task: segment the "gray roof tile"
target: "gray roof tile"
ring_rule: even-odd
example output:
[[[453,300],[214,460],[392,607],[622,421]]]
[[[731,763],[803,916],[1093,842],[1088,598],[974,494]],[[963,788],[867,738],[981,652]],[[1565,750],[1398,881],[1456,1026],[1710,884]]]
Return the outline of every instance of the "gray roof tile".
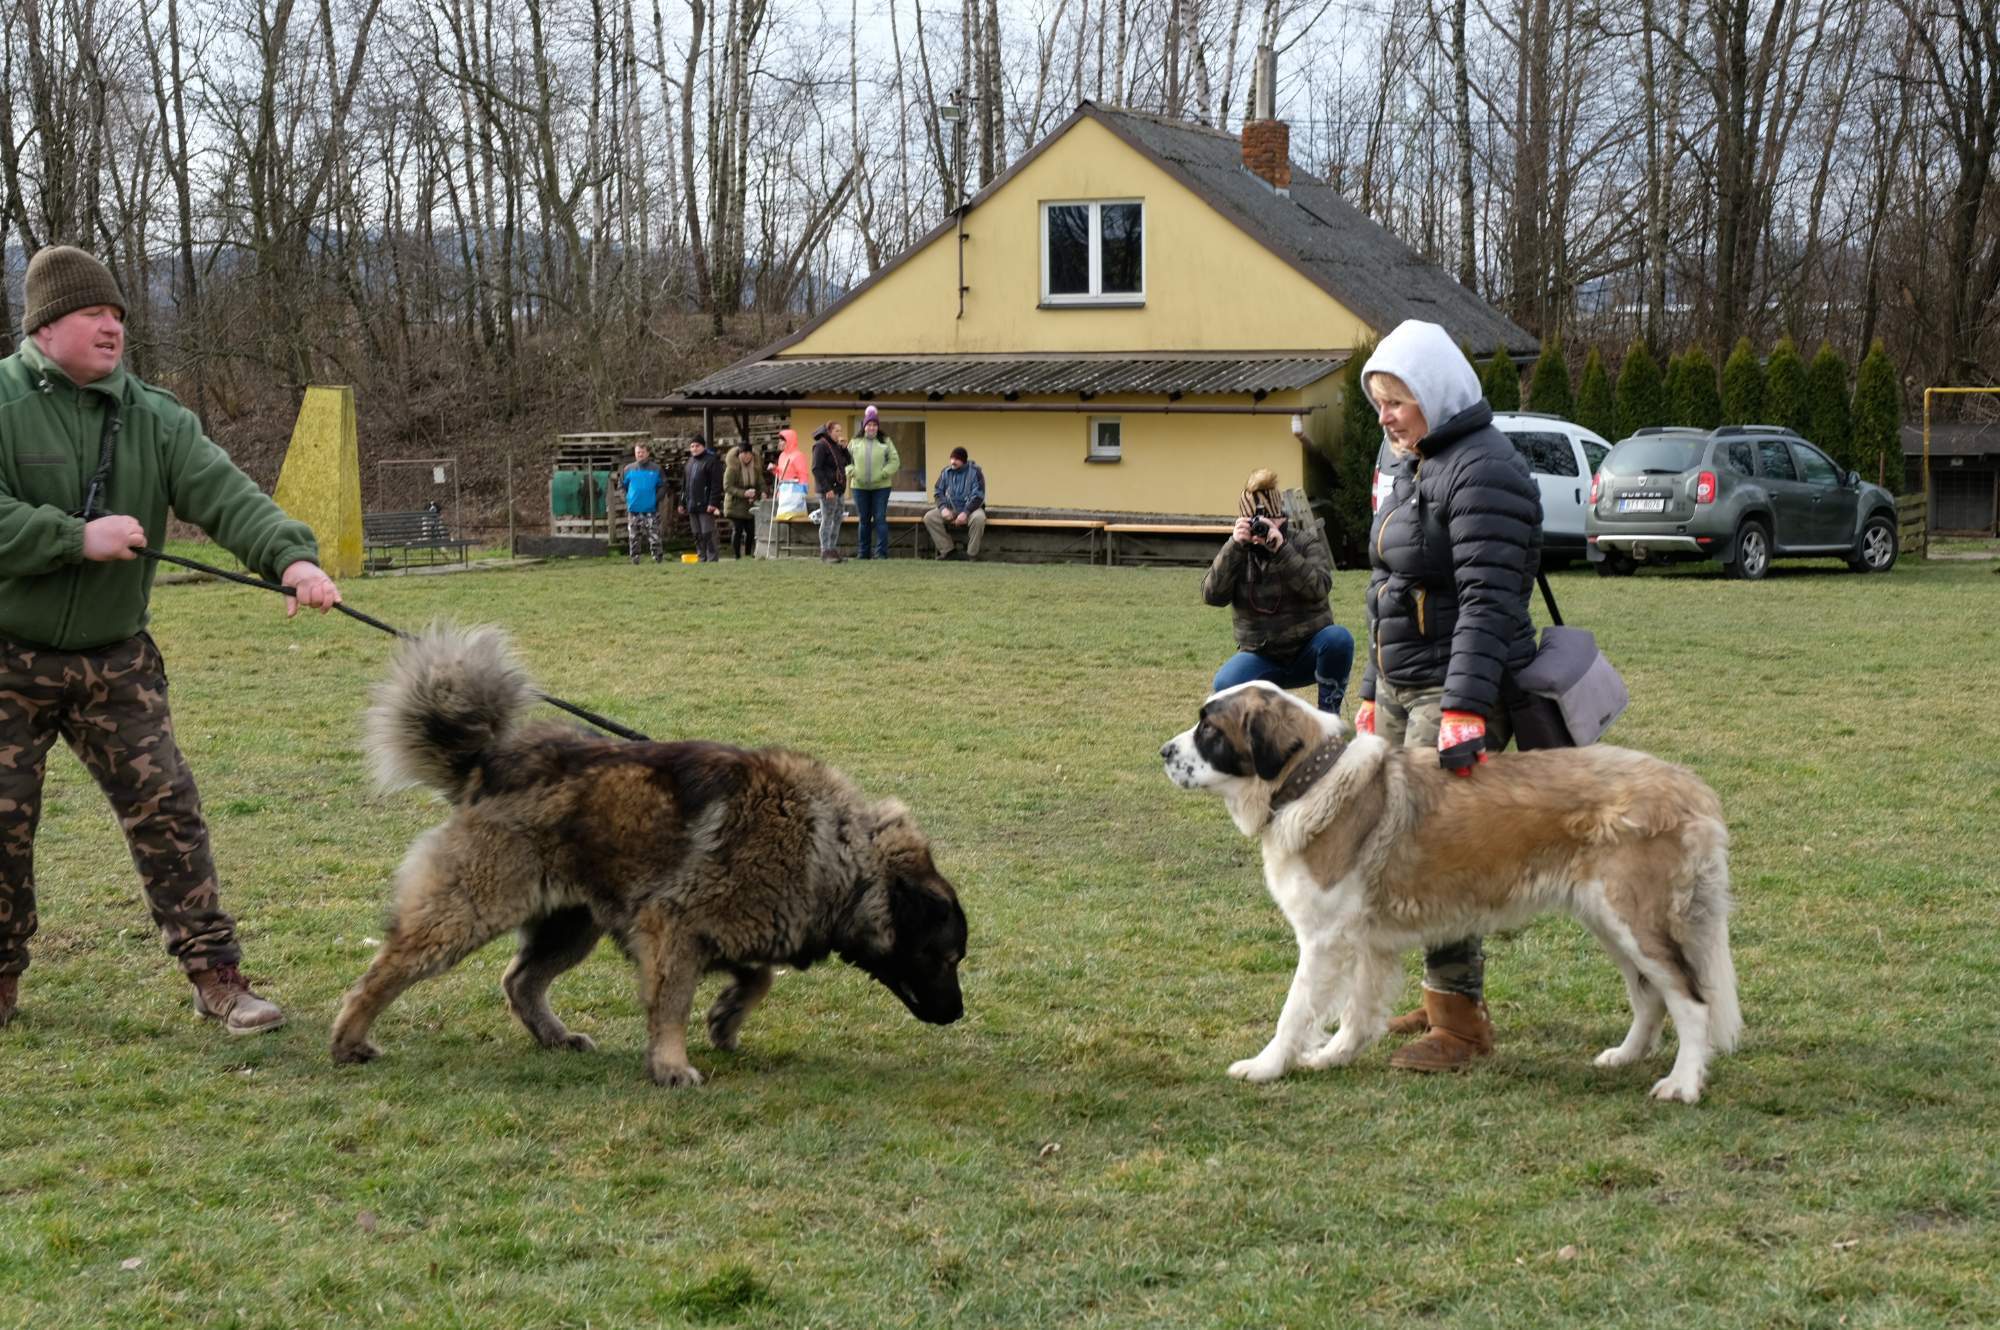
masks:
[[[1974,456],[2000,453],[2000,423],[1953,422],[1949,423],[1934,423],[1931,429],[1930,451],[1933,456],[1957,455]],[[1920,425],[1903,425],[1900,431],[1901,450],[1907,455],[1918,456],[1924,452],[1923,430]]]
[[[1282,194],[1242,165],[1240,139],[1227,133],[1153,115],[1097,107],[1096,118],[1129,141],[1178,170],[1200,195],[1282,257],[1290,258],[1319,285],[1382,334],[1410,317],[1441,324],[1455,339],[1482,357],[1498,345],[1524,357],[1539,352],[1537,339],[1348,203],[1336,190],[1294,164],[1290,194]]]
[[[683,388],[687,396],[796,398],[827,394],[855,397],[1162,393],[1227,394],[1278,392],[1301,388],[1339,370],[1345,357],[1134,358],[1093,356],[1072,358],[1010,357],[798,358],[745,362],[726,368]]]

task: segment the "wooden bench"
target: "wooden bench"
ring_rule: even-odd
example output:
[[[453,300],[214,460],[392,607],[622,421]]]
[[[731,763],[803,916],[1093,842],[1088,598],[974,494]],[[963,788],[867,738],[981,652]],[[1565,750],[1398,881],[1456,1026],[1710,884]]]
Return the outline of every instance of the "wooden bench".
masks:
[[[1014,531],[1072,532],[1082,540],[1090,562],[1097,562],[1097,536],[1106,528],[1103,520],[1012,517],[995,516],[989,513],[985,526],[987,541],[997,532]],[[886,519],[891,531],[891,548],[905,547],[913,557],[930,557],[933,552],[921,513],[889,513]],[[808,517],[771,522],[772,556],[779,557],[807,545],[817,551],[818,525]],[[859,524],[857,514],[845,511],[842,518],[843,529],[850,529]],[[965,528],[953,527],[962,534]]]
[[[410,566],[413,552],[421,550],[427,553],[426,564],[437,564],[440,555],[456,554],[458,563],[469,564],[469,549],[473,541],[451,537],[440,513],[420,510],[407,512],[363,514],[363,536],[366,562],[373,567]]]
[[[788,554],[812,555],[817,553],[819,526],[814,517],[820,508],[816,494],[804,516],[760,519],[760,526],[768,519],[768,548],[760,541],[760,548],[766,548],[766,557],[784,557]],[[891,551],[899,544],[906,544],[911,556],[921,552],[921,517],[902,514],[890,514],[885,519],[891,531]],[[858,526],[858,515],[850,511],[843,513],[842,526],[850,530]],[[768,507],[768,499],[760,507]]]
[[[985,525],[986,538],[990,539],[995,532],[1014,531],[1043,531],[1076,533],[1085,543],[1089,563],[1097,563],[1097,536],[1105,529],[1105,522],[1095,519],[1075,519],[1008,517],[996,516],[989,509]],[[948,528],[962,533],[967,529],[948,522]],[[916,522],[921,528],[922,516],[914,516],[905,520]],[[930,553],[920,540],[919,552]]]
[[[1121,523],[1106,523],[1104,527],[1106,538],[1106,565],[1117,564],[1118,537],[1173,536],[1199,537],[1211,539],[1231,536],[1234,524]],[[1146,556],[1141,555],[1139,561],[1146,561]]]
[[[1102,520],[1023,518],[989,516],[985,527],[989,534],[996,530],[1033,530],[1066,531],[1080,533],[1086,545],[1089,562],[1094,565],[1098,557],[1098,535],[1106,529]]]

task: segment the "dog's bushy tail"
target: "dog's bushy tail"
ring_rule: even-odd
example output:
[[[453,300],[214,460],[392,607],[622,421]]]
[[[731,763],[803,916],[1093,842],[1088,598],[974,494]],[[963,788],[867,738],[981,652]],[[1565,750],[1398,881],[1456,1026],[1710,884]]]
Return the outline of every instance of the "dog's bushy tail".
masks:
[[[1676,931],[1708,1007],[1708,1034],[1712,1049],[1720,1054],[1732,1051],[1740,1041],[1743,1025],[1728,932],[1728,919],[1732,906],[1727,852],[1728,832],[1719,819],[1708,819],[1696,825],[1710,843],[1698,849],[1692,893],[1680,913]]]
[[[506,633],[495,627],[464,628],[435,623],[398,646],[388,677],[376,687],[366,718],[366,743],[378,781],[388,789],[426,784],[456,802],[482,755],[503,742],[537,694],[511,649]]]

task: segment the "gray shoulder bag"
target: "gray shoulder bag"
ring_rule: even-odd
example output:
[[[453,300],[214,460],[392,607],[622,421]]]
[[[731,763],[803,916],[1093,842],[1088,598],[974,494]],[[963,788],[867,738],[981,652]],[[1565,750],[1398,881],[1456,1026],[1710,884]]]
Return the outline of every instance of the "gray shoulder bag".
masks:
[[[1564,625],[1545,574],[1538,572],[1537,579],[1553,623],[1545,628],[1536,655],[1528,665],[1513,674],[1507,704],[1517,746],[1521,750],[1583,746],[1595,742],[1626,708],[1630,698],[1624,681],[1598,647],[1590,631]]]

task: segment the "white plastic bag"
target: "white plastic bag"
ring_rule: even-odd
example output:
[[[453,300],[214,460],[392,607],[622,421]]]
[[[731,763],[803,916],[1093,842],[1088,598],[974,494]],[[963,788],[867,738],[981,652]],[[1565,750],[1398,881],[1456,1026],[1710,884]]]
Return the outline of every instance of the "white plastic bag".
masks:
[[[794,520],[807,515],[807,488],[804,483],[795,481],[779,481],[777,489],[775,517],[782,520]]]

